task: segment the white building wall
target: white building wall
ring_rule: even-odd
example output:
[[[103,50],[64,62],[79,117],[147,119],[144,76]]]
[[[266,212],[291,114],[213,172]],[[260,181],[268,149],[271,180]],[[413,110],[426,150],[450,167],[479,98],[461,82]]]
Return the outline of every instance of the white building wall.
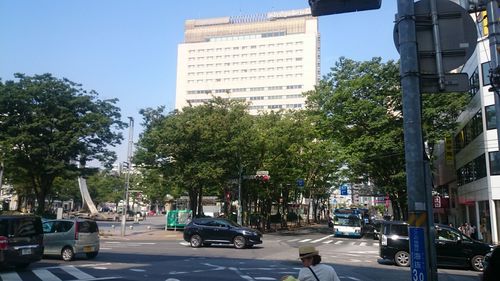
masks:
[[[483,132],[464,148],[455,155],[455,166],[457,171],[462,167],[484,153],[485,157],[486,177],[465,184],[457,187],[459,208],[461,208],[461,212],[463,221],[473,222],[476,225],[479,233],[481,223],[485,218],[489,218],[489,238],[483,237],[480,232],[477,238],[487,240],[494,243],[499,243],[499,230],[498,213],[500,209],[500,175],[491,175],[490,164],[490,152],[498,152],[498,141],[496,129],[487,129],[486,107],[494,104],[494,93],[489,91],[490,85],[483,85],[483,77],[488,75],[488,73],[483,73],[482,64],[490,61],[489,48],[489,42],[486,35],[479,39],[475,52],[472,57],[465,65],[462,71],[468,73],[470,78],[477,68],[479,76],[479,91],[473,97],[470,103],[466,109],[461,115],[458,121],[461,123],[459,131],[464,127],[479,110],[481,110]]]
[[[176,110],[189,105],[198,105],[215,96],[243,99],[250,104],[250,113],[256,114],[261,111],[285,109],[299,109],[304,107],[305,98],[300,94],[305,91],[313,90],[319,78],[319,35],[317,25],[317,19],[310,16],[310,12],[300,10],[294,15],[294,11],[282,12],[291,16],[262,22],[262,18],[254,22],[232,23],[228,18],[185,21],[191,32],[184,35],[190,38],[197,28],[203,29],[200,33],[213,26],[201,27],[203,23],[218,22],[226,23],[217,25],[220,37],[213,36],[210,41],[194,42],[185,42],[178,45],[176,104]],[[291,26],[305,32],[287,32],[282,36],[262,37],[262,34],[272,32],[266,25],[277,26],[275,32],[283,31],[282,26],[276,25],[276,21],[290,21]],[[248,27],[253,24],[257,25],[253,31]]]

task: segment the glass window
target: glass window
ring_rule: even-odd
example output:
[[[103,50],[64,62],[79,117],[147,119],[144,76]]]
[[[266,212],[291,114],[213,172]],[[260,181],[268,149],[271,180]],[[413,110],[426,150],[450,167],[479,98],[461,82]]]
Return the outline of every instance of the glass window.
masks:
[[[490,85],[489,73],[490,69],[490,62],[486,62],[481,65],[482,69],[482,78],[483,86]]]
[[[487,130],[496,129],[496,114],[495,105],[489,105],[491,106],[486,106],[485,109]]]
[[[408,226],[406,225],[392,224],[390,228],[390,235],[408,236]]]
[[[494,151],[496,152],[490,152],[489,155],[490,175],[500,175],[500,152],[498,151]]]
[[[437,232],[437,239],[443,241],[459,241],[461,236],[458,232],[453,231],[446,229],[439,229]]]

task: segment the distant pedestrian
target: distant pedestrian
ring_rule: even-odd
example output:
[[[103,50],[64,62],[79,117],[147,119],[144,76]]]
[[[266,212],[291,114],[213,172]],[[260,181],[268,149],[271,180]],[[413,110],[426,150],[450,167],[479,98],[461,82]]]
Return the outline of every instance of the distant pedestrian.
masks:
[[[335,270],[330,265],[321,264],[321,257],[315,247],[311,246],[303,246],[299,248],[299,257],[304,267],[299,270],[298,281],[340,281],[337,275]],[[281,279],[283,280],[290,281],[296,279],[291,276],[286,276]]]

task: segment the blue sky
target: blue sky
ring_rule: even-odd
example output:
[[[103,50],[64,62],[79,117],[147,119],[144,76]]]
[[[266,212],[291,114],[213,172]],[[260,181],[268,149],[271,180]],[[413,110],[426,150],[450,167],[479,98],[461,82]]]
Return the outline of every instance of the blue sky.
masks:
[[[164,106],[170,111],[174,109],[175,95],[177,45],[183,41],[184,21],[190,19],[255,14],[283,10],[308,8],[307,0],[192,0],[188,1],[142,0],[0,0],[0,77],[3,81],[13,79],[13,74],[18,72],[30,75],[48,73],[82,84],[84,89],[97,91],[101,99],[118,98],[124,123],[128,122],[127,115],[135,119],[134,141],[138,140],[142,120],[138,112],[141,108]],[[356,60],[368,60],[377,55],[385,60],[400,58],[393,44],[394,15],[397,11],[396,0],[384,0],[379,10],[319,17],[319,26],[321,37],[321,74],[325,75],[341,55]],[[120,162],[126,160],[128,130],[123,132],[125,139],[120,147],[115,148]]]

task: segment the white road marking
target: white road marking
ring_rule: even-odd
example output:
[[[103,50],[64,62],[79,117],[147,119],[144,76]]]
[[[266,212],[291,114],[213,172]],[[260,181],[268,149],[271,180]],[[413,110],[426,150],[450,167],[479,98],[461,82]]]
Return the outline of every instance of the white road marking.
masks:
[[[362,242],[361,241],[360,246],[365,246],[368,244],[366,242]]]
[[[87,264],[79,265],[79,267],[91,267],[100,266],[111,265],[111,263],[102,263],[98,264]],[[56,268],[61,268],[59,267],[53,267]]]
[[[339,245],[337,244],[341,244],[345,241],[338,241],[333,244]]]
[[[106,248],[100,247],[100,250],[110,250],[113,248]]]
[[[66,267],[62,267],[61,269],[77,278],[78,279],[91,279],[95,278],[93,276],[88,274],[73,266],[68,266]]]
[[[187,242],[180,242],[179,244],[186,246],[191,245]]]
[[[178,279],[173,278],[169,278],[164,281],[181,281]]]
[[[294,242],[300,240],[298,239],[290,239],[292,240],[288,240],[288,242]]]
[[[356,242],[351,242],[350,245],[355,245]]]
[[[304,239],[298,242],[302,243],[307,242],[313,239]]]
[[[322,238],[311,241],[313,243],[319,242],[323,240],[327,239],[335,235],[333,234],[326,236]]]
[[[49,271],[45,269],[34,269],[36,270],[32,270],[32,271],[38,278],[42,280],[47,280],[60,281],[62,280]]]
[[[22,281],[22,280],[18,274],[16,273],[18,272],[9,272],[5,273],[0,273],[0,276],[1,280],[6,281]]]
[[[322,243],[328,244],[333,242],[335,240],[327,240],[329,241],[325,241]]]
[[[130,271],[139,272],[144,272],[147,270],[141,269],[129,269]]]

